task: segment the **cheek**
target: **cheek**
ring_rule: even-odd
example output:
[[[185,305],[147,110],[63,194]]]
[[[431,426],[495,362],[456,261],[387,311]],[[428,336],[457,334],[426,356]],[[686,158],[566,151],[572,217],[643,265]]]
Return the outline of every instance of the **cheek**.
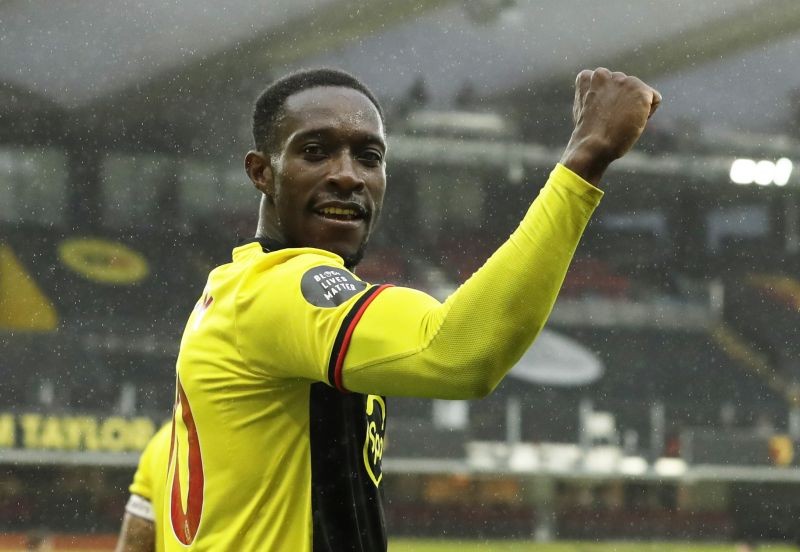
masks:
[[[283,213],[296,212],[304,208],[306,199],[304,193],[305,189],[303,183],[291,178],[283,177],[276,184],[275,191],[276,205],[279,211]]]
[[[378,209],[383,203],[386,187],[385,177],[384,178],[375,182],[371,187],[371,195]]]
[[[275,208],[278,221],[281,227],[285,229],[296,228],[300,223],[305,210],[304,206],[290,187],[284,185],[276,188],[275,203]]]

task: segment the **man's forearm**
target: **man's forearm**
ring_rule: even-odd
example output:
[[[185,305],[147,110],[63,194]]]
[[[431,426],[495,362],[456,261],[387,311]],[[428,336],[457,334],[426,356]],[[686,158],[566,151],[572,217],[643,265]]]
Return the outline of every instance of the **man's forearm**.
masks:
[[[123,522],[115,552],[154,552],[155,548],[155,524],[150,521],[134,515],[126,513],[124,517]]]
[[[586,183],[564,167],[557,167],[516,231],[486,262],[483,266],[443,304],[415,314],[409,312],[412,296],[402,290],[387,290],[365,313],[348,357],[350,363],[345,375],[345,384],[348,389],[363,392],[461,399],[482,396],[491,391],[530,345],[548,318],[581,235],[603,192]],[[380,321],[389,318],[404,319],[388,337]],[[374,356],[365,353],[365,343],[373,343]]]
[[[478,395],[490,392],[529,347],[549,317],[576,248],[590,217],[602,196],[602,192],[582,181],[563,167],[556,167],[550,180],[513,234],[471,278],[445,303],[450,309],[432,347],[459,340],[456,333],[464,334],[463,325],[472,325],[474,339],[483,341],[482,353],[473,360],[477,365],[472,368],[486,372],[478,383]]]

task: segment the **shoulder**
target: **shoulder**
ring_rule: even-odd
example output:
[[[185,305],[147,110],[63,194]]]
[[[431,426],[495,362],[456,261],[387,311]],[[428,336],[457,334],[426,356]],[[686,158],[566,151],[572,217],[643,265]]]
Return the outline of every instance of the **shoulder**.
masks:
[[[323,265],[335,266],[343,269],[343,260],[337,255],[323,250],[311,248],[289,248],[276,251],[264,251],[257,247],[252,247],[252,243],[240,256],[236,257],[250,277],[257,278],[269,276],[274,277],[290,277],[310,268]]]
[[[164,450],[168,455],[171,435],[171,424],[167,423],[162,426],[153,436],[147,444],[140,459],[140,469],[145,469],[149,467],[155,458],[159,458],[164,454]]]
[[[288,299],[301,299],[315,306],[336,306],[366,288],[367,284],[343,266],[343,261],[339,256],[322,250],[306,248],[298,248],[266,253],[254,260],[243,280],[240,289],[240,297],[244,298],[255,295],[261,295],[268,289],[271,295],[280,301]]]
[[[166,423],[156,432],[151,441],[151,445],[157,455],[168,455],[171,442],[172,432],[172,423]]]

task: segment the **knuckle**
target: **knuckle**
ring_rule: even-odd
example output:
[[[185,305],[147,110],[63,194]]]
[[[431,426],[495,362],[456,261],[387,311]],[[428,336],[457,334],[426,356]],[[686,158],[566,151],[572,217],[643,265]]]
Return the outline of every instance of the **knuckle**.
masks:
[[[633,76],[631,76],[627,78],[633,86],[638,87],[644,89],[649,89],[649,87],[642,81],[638,78]]]
[[[628,76],[624,82],[625,86],[630,90],[634,92],[640,93],[643,95],[649,95],[651,90],[649,86],[645,85],[638,77]]]
[[[588,69],[583,69],[585,70],[580,71],[577,76],[576,78],[576,82],[582,82],[586,80],[591,78],[593,72],[592,71]]]
[[[655,101],[660,102],[662,99],[662,94],[656,89],[651,87],[650,89],[654,97]]]

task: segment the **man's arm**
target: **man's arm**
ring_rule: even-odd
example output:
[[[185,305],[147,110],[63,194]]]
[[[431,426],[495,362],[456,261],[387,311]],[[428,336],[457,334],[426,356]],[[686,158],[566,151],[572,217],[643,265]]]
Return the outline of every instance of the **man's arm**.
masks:
[[[142,453],[130,490],[130,497],[125,507],[125,513],[115,552],[154,552],[156,548],[156,527],[159,516],[162,493],[154,485],[154,481],[164,481],[171,441],[171,425],[166,422],[150,440]]]
[[[358,324],[349,330],[353,336],[342,367],[343,387],[357,392],[454,398],[482,397],[493,389],[528,348],[547,320],[582,232],[602,194],[596,187],[609,164],[626,153],[635,143],[661,99],[657,92],[634,77],[599,69],[580,73],[577,80],[574,113],[575,128],[560,163],[517,229],[480,270],[441,305],[408,290],[390,288],[381,293],[361,315]]]
[[[155,548],[155,526],[154,522],[126,512],[123,521],[115,552],[154,552]]]
[[[339,258],[317,252],[287,251],[285,261],[266,256],[251,269],[252,276],[238,288],[237,303],[238,348],[248,366],[269,377],[323,381],[342,390],[376,394],[462,399],[482,396],[491,391],[531,344],[548,318],[581,235],[603,193],[596,187],[607,166],[634,145],[660,98],[657,92],[637,79],[603,69],[582,72],[577,79],[574,114],[575,127],[562,159],[514,233],[471,278],[443,303],[421,292],[406,288],[379,286],[367,287],[338,264]]]

